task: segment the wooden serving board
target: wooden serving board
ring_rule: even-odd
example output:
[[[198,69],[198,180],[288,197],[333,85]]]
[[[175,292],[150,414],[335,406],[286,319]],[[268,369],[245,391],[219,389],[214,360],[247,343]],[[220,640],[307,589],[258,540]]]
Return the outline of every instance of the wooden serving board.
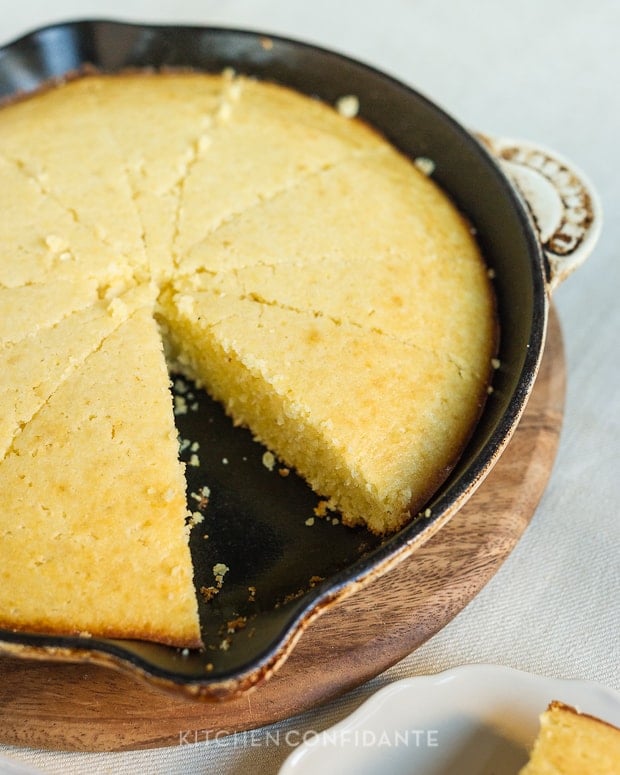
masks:
[[[426,544],[389,573],[311,622],[280,671],[249,694],[222,702],[202,703],[162,692],[120,671],[88,665],[30,661],[0,656],[0,741],[16,745],[64,750],[126,750],[179,744],[179,731],[195,730],[203,741],[208,733],[246,730],[292,716],[328,700],[372,678],[420,646],[447,623],[480,591],[512,550],[528,524],[547,483],[557,449],[562,418],[565,387],[564,355],[558,320],[552,311],[543,363],[524,416],[506,451],[480,488],[455,517]]]

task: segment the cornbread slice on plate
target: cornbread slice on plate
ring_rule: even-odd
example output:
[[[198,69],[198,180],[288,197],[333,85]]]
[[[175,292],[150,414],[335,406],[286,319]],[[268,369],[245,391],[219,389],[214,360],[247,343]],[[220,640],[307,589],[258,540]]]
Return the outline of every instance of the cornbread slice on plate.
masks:
[[[298,311],[206,291],[195,292],[189,284],[179,294],[164,294],[161,303],[174,358],[187,375],[197,378],[216,399],[221,401],[236,423],[249,426],[257,438],[273,450],[287,466],[295,467],[317,492],[329,498],[330,506],[341,511],[346,525],[365,524],[377,534],[397,529],[422,505],[448,473],[462,449],[479,414],[487,383],[439,354],[407,344],[373,330]]]
[[[199,245],[207,234],[238,214],[297,186],[299,182],[332,166],[353,155],[366,153],[382,144],[379,137],[362,124],[339,117],[326,105],[273,85],[254,82],[238,77],[231,86],[214,125],[183,182],[178,233],[174,249],[177,264],[182,272],[191,272],[205,261],[205,250]]]
[[[131,306],[135,307],[137,302],[148,303],[154,293],[146,287],[141,287],[130,293],[123,299],[91,301],[91,305],[69,315],[50,327],[36,330],[18,341],[2,347],[0,351],[3,366],[0,372],[0,403],[3,409],[0,419],[0,460],[4,456],[13,438],[21,426],[28,422],[52,395],[61,383],[82,366],[86,358],[100,346],[103,339],[118,327],[128,316]]]
[[[125,167],[142,226],[150,273],[153,278],[170,272],[172,264],[172,244],[176,233],[180,191],[185,177],[208,140],[215,114],[222,103],[231,78],[186,72],[150,75],[140,73],[91,77],[86,82],[94,95],[101,112],[101,119],[110,127]]]
[[[125,171],[124,161],[107,126],[102,112],[90,90],[88,79],[77,79],[57,89],[51,89],[37,95],[36,99],[26,99],[10,105],[0,111],[0,148],[3,156],[21,170],[47,198],[60,205],[72,219],[82,225],[121,260],[138,269],[145,268],[145,259],[142,229]],[[38,215],[25,212],[26,203],[18,200],[16,206],[22,205],[22,219]]]
[[[573,707],[558,701],[552,701],[545,712],[541,715],[541,727],[533,747],[528,764],[520,770],[520,775],[616,775],[620,770],[620,729],[598,718],[579,712]]]
[[[178,442],[172,412],[169,379],[151,306],[139,306],[57,390],[18,435],[0,467],[0,540],[3,548],[0,569],[0,626],[50,633],[91,633],[104,636],[148,639],[176,645],[199,646],[200,636],[188,541],[183,467],[178,460]]]

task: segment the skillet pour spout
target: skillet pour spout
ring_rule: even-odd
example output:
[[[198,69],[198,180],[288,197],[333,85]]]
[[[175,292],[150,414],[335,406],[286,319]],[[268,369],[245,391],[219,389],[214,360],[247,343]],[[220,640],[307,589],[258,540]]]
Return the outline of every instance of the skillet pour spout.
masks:
[[[596,193],[584,175],[557,154],[532,144],[473,135],[426,97],[380,71],[332,51],[263,32],[203,27],[165,26],[90,20],[63,23],[34,31],[0,49],[0,100],[9,100],[92,67],[105,73],[138,68],[189,68],[213,73],[232,67],[239,73],[277,82],[334,105],[343,95],[356,95],[361,117],[412,159],[424,157],[433,161],[433,178],[448,193],[475,229],[495,282],[501,336],[499,362],[491,394],[469,444],[452,473],[428,505],[432,517],[414,522],[383,540],[353,530],[332,531],[309,551],[308,531],[301,520],[291,518],[308,508],[305,490],[282,500],[267,501],[264,490],[230,486],[225,492],[236,513],[243,515],[243,527],[230,520],[230,532],[221,539],[242,553],[250,535],[256,541],[237,566],[250,568],[269,598],[283,603],[263,606],[252,621],[254,637],[237,638],[230,649],[188,654],[159,644],[0,631],[0,652],[27,659],[81,662],[117,667],[152,685],[193,698],[216,700],[231,698],[269,678],[283,663],[310,622],[330,607],[395,567],[440,530],[471,496],[492,469],[514,433],[533,386],[542,357],[551,292],[591,253],[600,232],[601,210]],[[248,442],[216,414],[211,414],[225,447],[234,446],[240,460]],[[300,579],[316,575],[323,579],[299,597]],[[222,606],[222,619],[212,628],[225,627],[231,613]],[[247,600],[247,585],[240,583],[238,592]],[[257,481],[265,467],[257,464]]]

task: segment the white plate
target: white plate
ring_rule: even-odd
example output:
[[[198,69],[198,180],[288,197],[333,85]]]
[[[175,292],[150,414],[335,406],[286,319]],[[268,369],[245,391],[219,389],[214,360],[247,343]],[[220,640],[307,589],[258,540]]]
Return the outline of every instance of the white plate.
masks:
[[[525,762],[539,727],[538,718],[551,700],[556,699],[620,726],[620,693],[590,682],[551,679],[504,667],[488,665],[468,665],[434,675],[400,680],[380,690],[346,719],[321,734],[306,739],[288,758],[280,771],[281,775],[326,775],[330,773],[364,775],[455,775],[516,775]]]

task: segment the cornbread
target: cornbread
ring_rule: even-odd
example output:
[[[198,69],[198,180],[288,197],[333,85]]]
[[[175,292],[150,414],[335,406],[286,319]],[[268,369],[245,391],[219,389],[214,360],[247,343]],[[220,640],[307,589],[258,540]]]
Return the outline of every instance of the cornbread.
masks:
[[[396,530],[421,508],[451,470],[472,431],[486,396],[496,338],[493,294],[481,255],[466,221],[431,180],[363,122],[291,90],[239,76],[173,72],[84,76],[8,105],[0,111],[0,273],[0,345],[4,366],[0,379],[0,627],[147,639],[183,646],[201,644],[188,534],[195,520],[188,511],[168,374],[177,370],[195,380],[269,448],[270,468],[296,469],[346,525],[363,525],[379,535]]]
[[[552,701],[545,712],[541,716],[541,728],[534,744],[528,764],[520,770],[520,775],[616,775],[620,770],[620,729],[596,717],[579,712],[573,707],[558,701]]]

